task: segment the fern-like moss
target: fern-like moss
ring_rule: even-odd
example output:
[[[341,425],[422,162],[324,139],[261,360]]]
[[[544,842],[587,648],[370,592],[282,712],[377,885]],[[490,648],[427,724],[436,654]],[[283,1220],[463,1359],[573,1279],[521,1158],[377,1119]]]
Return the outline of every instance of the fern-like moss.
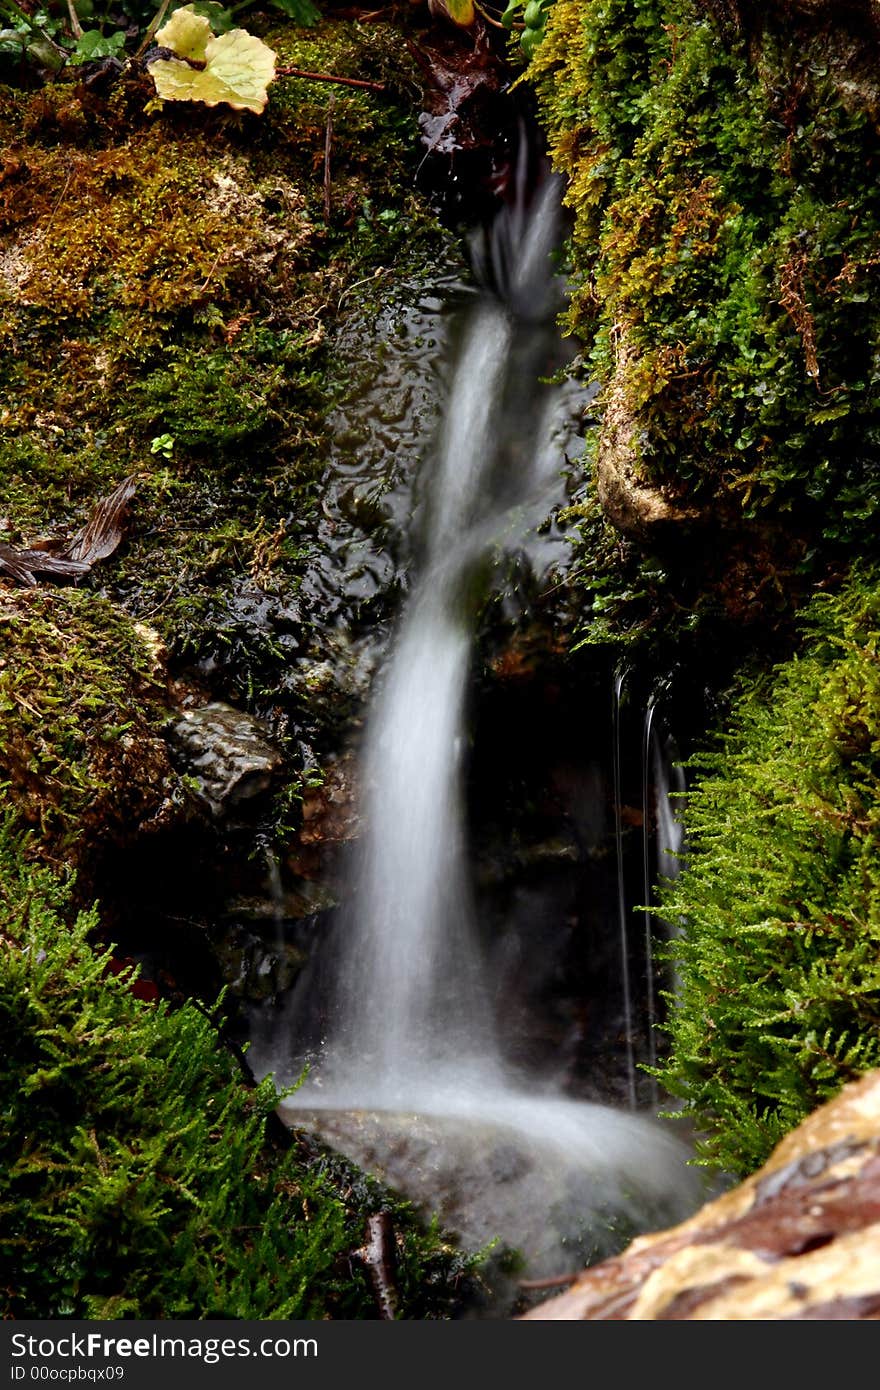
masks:
[[[265,1122],[279,1099],[270,1081],[249,1089],[209,1019],[193,1006],[147,1005],[133,995],[130,975],[111,973],[108,954],[88,944],[96,914],[80,913],[72,925],[65,921],[70,886],[24,860],[20,839],[6,822],[0,829],[0,1315],[6,1318],[367,1318],[376,1316],[369,1286],[350,1255],[362,1242],[365,1213],[383,1207],[392,1209],[397,1235],[401,1317],[445,1317],[466,1285],[470,1262],[417,1222],[411,1209],[342,1161],[268,1143]]]
[[[699,1125],[709,1127],[702,1148],[704,1158],[741,1174],[763,1162],[778,1139],[847,1081],[880,1063],[880,582],[862,573],[837,594],[819,593],[807,609],[801,651],[742,694],[716,747],[691,761],[695,783],[686,800],[689,847],[685,871],[664,893],[663,914],[670,924],[687,924],[670,948],[682,982],[670,1016],[671,1055],[660,1075]]]

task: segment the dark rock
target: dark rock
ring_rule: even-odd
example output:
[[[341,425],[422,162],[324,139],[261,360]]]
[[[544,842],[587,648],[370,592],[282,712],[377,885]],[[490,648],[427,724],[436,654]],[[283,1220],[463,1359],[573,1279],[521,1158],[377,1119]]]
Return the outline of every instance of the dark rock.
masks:
[[[169,731],[170,743],[176,752],[180,771],[193,779],[197,794],[215,818],[221,818],[244,802],[248,802],[268,791],[282,763],[281,753],[268,741],[264,725],[247,714],[222,703],[212,703],[201,708],[185,712]]]

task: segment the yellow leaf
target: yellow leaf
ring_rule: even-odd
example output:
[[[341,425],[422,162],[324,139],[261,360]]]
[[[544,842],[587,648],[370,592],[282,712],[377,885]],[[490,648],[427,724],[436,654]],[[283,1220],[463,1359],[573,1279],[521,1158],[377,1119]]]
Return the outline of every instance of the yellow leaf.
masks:
[[[172,50],[180,59],[189,59],[197,62],[206,61],[206,49],[213,36],[210,24],[207,17],[195,14],[191,6],[186,6],[175,11],[169,20],[157,31],[155,38],[158,45]]]
[[[473,0],[429,0],[429,11],[434,15],[445,17],[461,27],[469,27],[474,23],[476,15]]]
[[[211,106],[224,103],[237,110],[263,111],[268,98],[267,89],[275,74],[275,53],[258,38],[238,28],[215,39],[208,25],[209,36],[197,61],[205,61],[206,67],[200,71],[178,58],[155,60],[150,67],[158,95],[164,100],[180,100],[199,101]],[[181,32],[181,41],[192,46],[197,42],[196,30],[188,24]],[[171,47],[162,30],[156,36],[167,47]],[[185,11],[177,10],[165,30]],[[203,17],[192,14],[189,19],[202,21]],[[189,50],[186,56],[196,57]]]

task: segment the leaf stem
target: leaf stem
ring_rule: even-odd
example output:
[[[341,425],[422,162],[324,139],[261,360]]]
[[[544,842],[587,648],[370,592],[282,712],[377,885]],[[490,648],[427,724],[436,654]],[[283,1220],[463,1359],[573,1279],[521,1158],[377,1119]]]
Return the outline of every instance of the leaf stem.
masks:
[[[74,4],[74,0],[67,0],[67,6],[72,34],[77,41],[82,37],[84,31],[78,17]]]
[[[141,42],[135,54],[135,58],[139,57],[150,43],[161,24],[170,5],[170,0],[161,0],[160,6],[147,29]]]
[[[278,67],[276,71],[276,76],[293,76],[308,80],[329,82],[384,93],[387,89],[386,84],[378,82],[304,70],[292,67]]]

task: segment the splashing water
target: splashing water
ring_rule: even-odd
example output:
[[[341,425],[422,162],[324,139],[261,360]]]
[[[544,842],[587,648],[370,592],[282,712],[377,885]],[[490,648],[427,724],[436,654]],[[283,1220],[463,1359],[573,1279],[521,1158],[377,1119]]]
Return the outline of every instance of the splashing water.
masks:
[[[651,1118],[566,1098],[513,1079],[505,1067],[494,1024],[491,980],[487,977],[469,880],[463,797],[467,694],[476,620],[498,557],[521,543],[560,497],[564,422],[570,408],[564,388],[540,382],[559,365],[554,319],[560,300],[560,282],[552,275],[551,252],[558,239],[559,188],[549,177],[527,210],[524,198],[498,220],[483,257],[484,275],[495,283],[479,295],[464,324],[439,443],[429,461],[420,572],[400,618],[397,635],[369,715],[362,761],[364,825],[349,907],[333,947],[330,1026],[307,1080],[283,1106],[287,1122],[319,1129],[338,1149],[387,1176],[416,1200],[454,1221],[465,1240],[479,1243],[493,1235],[522,1246],[529,1274],[558,1273],[585,1261],[585,1246],[571,1233],[611,1207],[636,1229],[685,1215],[697,1205],[697,1186],[683,1145]],[[400,1152],[402,1127],[412,1134],[433,1153],[421,1178],[415,1162],[389,1168],[389,1151]]]

